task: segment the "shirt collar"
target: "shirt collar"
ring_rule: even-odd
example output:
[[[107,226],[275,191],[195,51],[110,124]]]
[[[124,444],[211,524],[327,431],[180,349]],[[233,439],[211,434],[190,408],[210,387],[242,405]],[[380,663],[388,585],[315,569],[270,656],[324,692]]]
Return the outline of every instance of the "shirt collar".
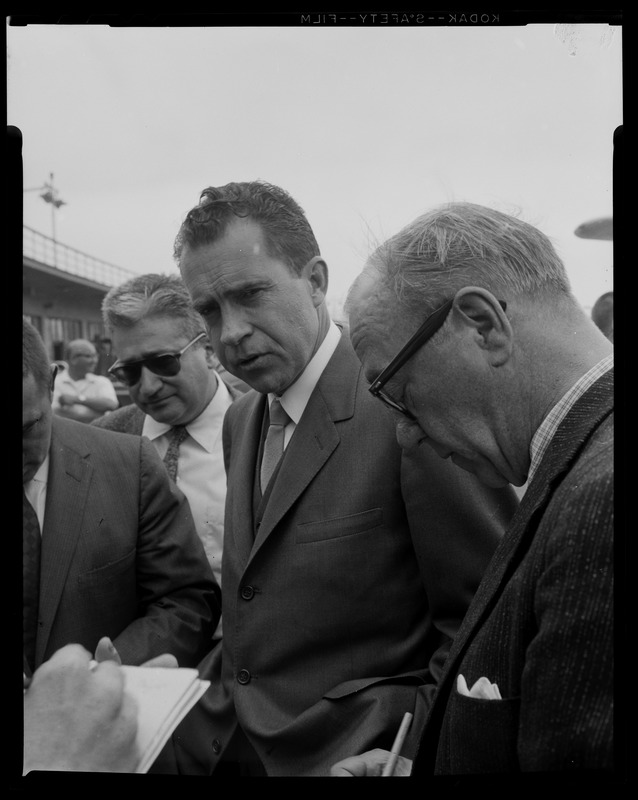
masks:
[[[315,354],[297,380],[284,392],[280,398],[282,406],[294,423],[298,424],[315,387],[338,345],[341,337],[341,331],[335,322],[331,320],[326,336]],[[269,405],[275,396],[271,392],[268,396]]]
[[[217,388],[212,399],[200,415],[186,425],[189,435],[209,453],[214,450],[225,412],[232,402],[232,398],[225,384],[214,370],[217,381]],[[167,433],[173,426],[163,422],[159,422],[147,414],[144,420],[142,435],[147,436],[151,441]]]
[[[39,490],[47,485],[50,460],[50,456],[48,452],[46,457],[32,478],[24,484],[24,488],[30,500],[34,500]],[[38,486],[39,483],[42,486]]]
[[[543,421],[532,438],[530,445],[530,468],[528,476],[528,483],[530,482],[560,424],[578,399],[603,375],[613,367],[613,353],[606,356],[579,379],[552,408]]]

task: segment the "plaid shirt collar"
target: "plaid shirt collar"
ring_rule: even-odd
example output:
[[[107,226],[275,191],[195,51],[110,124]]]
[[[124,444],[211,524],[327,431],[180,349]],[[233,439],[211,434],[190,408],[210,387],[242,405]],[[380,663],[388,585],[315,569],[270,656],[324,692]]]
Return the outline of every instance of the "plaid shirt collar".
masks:
[[[580,378],[568,392],[558,401],[545,418],[533,436],[530,446],[530,456],[531,460],[528,478],[528,485],[533,477],[546,451],[560,424],[578,399],[602,376],[613,367],[613,353],[605,357]]]

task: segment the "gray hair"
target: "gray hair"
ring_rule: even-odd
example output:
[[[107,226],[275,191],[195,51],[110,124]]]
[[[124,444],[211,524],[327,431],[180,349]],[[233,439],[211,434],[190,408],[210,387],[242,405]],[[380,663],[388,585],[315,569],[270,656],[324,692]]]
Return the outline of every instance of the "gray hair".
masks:
[[[180,275],[168,275],[148,273],[133,278],[111,289],[104,298],[102,305],[102,313],[105,326],[109,331],[118,328],[130,328],[142,320],[151,317],[167,317],[181,322],[185,334],[191,338],[206,330],[203,318],[193,307],[190,295]]]
[[[432,309],[451,297],[464,286],[479,286],[504,299],[512,295],[564,297],[574,302],[566,271],[549,238],[533,226],[507,214],[472,203],[456,202],[440,206],[420,216],[376,249],[369,261],[368,268],[376,269],[386,290],[391,291],[402,305],[411,308]]]
[[[89,348],[97,355],[97,352],[93,342],[87,339],[79,338],[80,339],[75,339],[69,342],[65,345],[65,355],[67,359],[71,358],[74,350],[79,346],[85,346]]]

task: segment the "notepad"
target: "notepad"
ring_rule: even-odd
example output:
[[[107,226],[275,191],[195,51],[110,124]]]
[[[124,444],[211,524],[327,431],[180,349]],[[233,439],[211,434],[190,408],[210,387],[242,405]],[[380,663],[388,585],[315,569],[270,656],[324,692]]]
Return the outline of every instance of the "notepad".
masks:
[[[121,667],[125,676],[125,690],[136,700],[138,707],[138,723],[137,744],[140,757],[135,773],[146,773],[157,757],[178,724],[206,691],[211,682],[199,679],[198,670],[189,668],[175,668],[141,667],[125,665]]]

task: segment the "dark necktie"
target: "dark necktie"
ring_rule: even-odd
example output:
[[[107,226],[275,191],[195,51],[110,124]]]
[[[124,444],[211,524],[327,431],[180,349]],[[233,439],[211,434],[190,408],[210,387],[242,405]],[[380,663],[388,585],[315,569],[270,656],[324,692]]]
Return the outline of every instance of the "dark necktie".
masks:
[[[274,398],[270,406],[269,412],[270,422],[264,444],[260,476],[260,483],[263,494],[273,473],[284,451],[284,428],[292,420],[282,407],[278,398]]]
[[[177,475],[178,467],[179,449],[181,444],[188,435],[187,428],[183,425],[175,425],[172,429],[169,435],[169,445],[163,460],[166,468],[171,479],[175,482]]]
[[[36,512],[27,498],[23,487],[23,645],[24,655],[33,671],[34,667],[36,635],[38,619],[41,537],[40,528]]]

